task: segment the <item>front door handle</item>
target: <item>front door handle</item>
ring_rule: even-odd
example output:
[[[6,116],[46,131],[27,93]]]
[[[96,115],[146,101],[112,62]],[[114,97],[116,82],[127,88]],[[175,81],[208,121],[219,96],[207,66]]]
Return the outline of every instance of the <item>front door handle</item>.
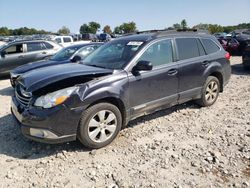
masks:
[[[42,51],[42,54],[46,54],[48,53],[44,51],[43,53]]]
[[[20,55],[20,56],[17,57],[19,58],[24,58],[24,55]]]
[[[178,73],[177,69],[170,69],[167,73],[169,74],[167,75],[173,76],[177,74]]]
[[[210,63],[209,61],[205,61],[203,63],[202,61],[202,65],[205,67],[208,67]]]

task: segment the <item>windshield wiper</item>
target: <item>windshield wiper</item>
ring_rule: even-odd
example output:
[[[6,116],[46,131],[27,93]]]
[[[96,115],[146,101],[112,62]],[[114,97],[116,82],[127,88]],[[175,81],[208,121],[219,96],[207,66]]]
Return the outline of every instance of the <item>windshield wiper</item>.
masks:
[[[93,64],[82,64],[84,65],[96,67],[101,68],[107,68],[99,65]]]

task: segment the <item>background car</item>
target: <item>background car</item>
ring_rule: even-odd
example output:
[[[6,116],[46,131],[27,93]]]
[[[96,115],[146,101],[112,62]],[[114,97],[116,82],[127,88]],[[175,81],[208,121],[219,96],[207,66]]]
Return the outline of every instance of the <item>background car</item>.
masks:
[[[0,41],[0,47],[5,44],[7,43],[3,41]]]
[[[239,43],[239,51],[240,55],[242,54],[244,50],[248,43],[249,40],[250,42],[250,29],[243,29],[239,30],[236,30],[232,32],[231,31],[232,37],[233,38],[235,38]]]
[[[228,33],[220,32],[219,33],[215,33],[213,34],[217,39],[221,38],[225,38],[227,34]]]
[[[87,40],[95,42],[99,41],[98,40],[98,39],[97,35],[89,33],[84,33],[86,34],[82,34],[82,40]]]
[[[111,36],[110,35],[106,33],[101,33],[103,34],[100,34],[98,38],[99,38],[99,41],[106,42],[111,40]]]
[[[11,42],[1,46],[0,49],[0,75],[8,75],[10,71],[19,66],[27,63],[45,59],[48,59],[62,48],[63,47],[51,41],[39,40],[33,40],[31,41],[21,41]]]
[[[250,69],[250,40],[247,46],[246,46],[243,52],[242,57],[243,64],[244,68],[249,69]]]
[[[79,61],[84,59],[84,58],[95,50],[103,44],[101,43],[90,43],[86,44],[79,44],[70,46],[62,49],[48,60],[46,60],[30,63],[16,68],[12,71],[10,73],[10,80],[11,84],[14,88],[15,82],[18,77],[26,72],[44,67],[61,64],[72,63],[70,62],[74,63],[79,62]]]
[[[221,39],[218,39],[218,40],[225,50],[231,54],[238,54],[239,46],[240,45],[238,41],[234,38],[225,38]]]
[[[66,47],[72,45],[73,45],[74,40],[73,39],[71,36],[56,36],[53,40],[64,47]]]

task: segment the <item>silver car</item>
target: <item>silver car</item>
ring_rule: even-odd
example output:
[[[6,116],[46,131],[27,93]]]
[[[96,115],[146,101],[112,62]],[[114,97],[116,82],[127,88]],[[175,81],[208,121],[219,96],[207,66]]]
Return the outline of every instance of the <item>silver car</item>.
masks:
[[[56,52],[62,48],[62,46],[55,43],[55,42],[43,40],[32,40],[30,41],[19,41],[11,42],[0,47],[0,75],[7,75],[13,69],[21,65],[26,64],[30,62],[46,59],[50,57],[56,53]]]

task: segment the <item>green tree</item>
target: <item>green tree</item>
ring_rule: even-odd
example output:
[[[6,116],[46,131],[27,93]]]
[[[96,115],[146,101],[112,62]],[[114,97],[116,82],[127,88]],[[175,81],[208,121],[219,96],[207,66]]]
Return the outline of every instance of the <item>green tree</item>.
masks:
[[[87,33],[91,33],[91,30],[88,24],[83,24],[80,28],[80,33],[82,34]]]
[[[68,35],[70,33],[70,29],[65,26],[63,26],[63,27],[59,29],[57,33],[65,35]]]
[[[115,27],[114,32],[116,34],[124,34],[131,33],[135,32],[137,28],[136,27],[136,23],[134,22],[129,22],[127,23],[123,23],[122,25]]]
[[[103,32],[106,33],[111,34],[112,32],[111,27],[108,25],[107,25],[103,28]]]
[[[174,23],[176,24],[173,24],[173,28],[176,29],[180,29],[181,27],[182,26],[178,23]]]
[[[6,36],[10,35],[10,32],[8,28],[6,27],[1,27],[0,30],[0,36]]]
[[[136,27],[136,23],[134,22],[130,22],[126,23],[123,23],[121,26],[121,28],[124,34],[125,33],[126,35],[126,33],[130,33],[135,32],[137,28]]]
[[[100,28],[100,24],[96,22],[89,22],[87,25],[86,23],[81,26],[80,29],[80,33],[82,34],[87,33],[91,33],[96,34],[97,30]]]
[[[182,29],[186,29],[187,27],[187,23],[185,19],[184,18],[181,22],[181,27]]]
[[[205,24],[201,23],[192,27],[194,28],[192,29],[204,30],[208,30],[209,28],[209,24]]]
[[[98,30],[99,28],[100,30],[100,26],[101,27],[99,23],[95,22],[89,22],[89,26],[91,30],[91,33],[96,34],[96,33]]]
[[[211,34],[213,34],[219,32],[223,32],[224,30],[222,26],[215,24],[209,24],[209,25],[208,29]]]
[[[122,28],[119,26],[118,26],[114,28],[114,33],[117,34],[122,34]]]

